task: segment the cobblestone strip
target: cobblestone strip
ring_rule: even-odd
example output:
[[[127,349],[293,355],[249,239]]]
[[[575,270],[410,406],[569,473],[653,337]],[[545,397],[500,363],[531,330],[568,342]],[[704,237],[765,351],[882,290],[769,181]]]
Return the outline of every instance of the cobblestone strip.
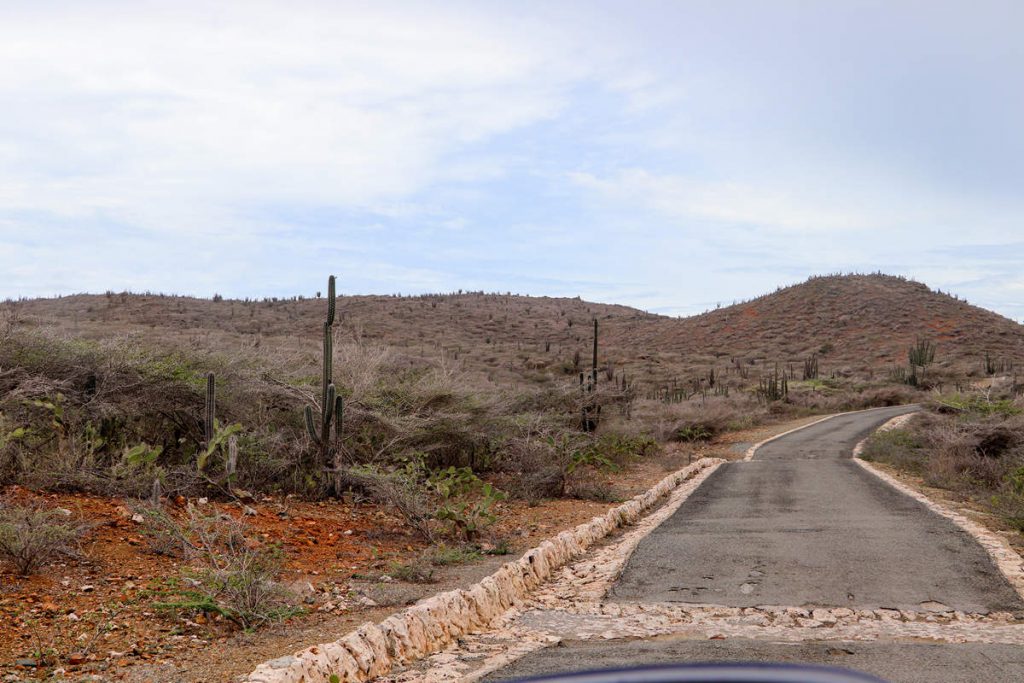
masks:
[[[704,458],[666,477],[649,490],[591,520],[546,541],[468,589],[446,592],[426,599],[378,624],[368,623],[338,640],[308,648],[297,653],[261,664],[245,679],[246,683],[325,683],[335,676],[342,683],[362,682],[382,676],[394,668],[431,655],[453,642],[473,634],[484,633],[501,624],[508,625],[520,607],[530,600],[531,593],[541,586],[560,568],[585,554],[588,548],[618,528],[638,522],[649,530],[654,528],[642,516],[665,496],[671,494],[668,504],[674,511],[682,501],[679,493],[691,491],[724,460]],[[661,520],[668,516],[663,509],[648,517]]]
[[[860,640],[921,638],[944,642],[974,642],[1024,644],[1024,625],[1017,615],[1008,613],[972,614],[950,611],[915,611],[883,609],[877,610],[855,610],[847,608],[773,607],[738,608],[722,606],[654,603],[644,604],[592,604],[574,604],[565,609],[541,610],[526,613],[520,620],[521,626],[556,637],[581,640],[596,639],[643,638],[670,635],[698,638],[735,637],[792,641],[809,640]]]

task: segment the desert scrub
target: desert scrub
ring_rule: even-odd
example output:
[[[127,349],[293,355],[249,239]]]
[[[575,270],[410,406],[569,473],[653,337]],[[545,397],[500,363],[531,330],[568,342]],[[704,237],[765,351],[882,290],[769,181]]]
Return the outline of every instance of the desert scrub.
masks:
[[[49,509],[37,504],[23,504],[0,500],[0,558],[9,562],[20,575],[28,575],[36,572],[45,565],[62,557],[70,557],[78,555],[78,543],[88,526],[75,520],[70,512],[57,509]]]
[[[917,474],[921,474],[928,456],[922,449],[921,441],[914,432],[909,429],[899,428],[874,433],[867,441],[860,457],[868,461],[881,462],[894,465]]]
[[[903,428],[875,434],[870,438],[862,455],[865,459],[887,463],[922,477],[926,484],[954,492],[989,510],[1014,528],[1024,531],[1024,419],[1018,402],[1008,398],[994,398],[983,395],[957,395],[942,397],[931,402]]]
[[[488,482],[482,481],[469,467],[453,467],[431,470],[423,456],[409,458],[400,467],[363,466],[349,469],[348,480],[364,489],[371,498],[396,510],[412,528],[431,543],[441,536],[464,541],[472,541],[497,520],[495,505],[506,498],[506,494]]]
[[[222,616],[243,629],[249,630],[296,615],[300,610],[294,603],[294,596],[278,582],[283,560],[281,549],[260,541],[242,521],[213,509],[208,512],[190,505],[184,522],[178,525],[169,515],[159,516],[158,527],[168,539],[190,562],[162,589],[157,607],[162,609],[212,613]]]
[[[938,398],[929,403],[929,408],[939,413],[956,414],[970,418],[994,416],[1005,418],[1021,414],[1024,410],[1017,402],[1010,398],[998,398],[994,399],[984,394],[955,394]]]

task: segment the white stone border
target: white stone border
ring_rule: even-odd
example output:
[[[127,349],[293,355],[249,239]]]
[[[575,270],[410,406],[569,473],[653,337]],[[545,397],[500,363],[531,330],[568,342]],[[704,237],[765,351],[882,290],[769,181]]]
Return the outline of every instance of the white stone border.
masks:
[[[929,498],[920,492],[879,469],[860,457],[870,436],[857,444],[854,450],[854,462],[866,471],[872,474],[890,486],[924,505],[927,509],[949,520],[975,539],[987,552],[998,569],[1020,596],[1024,600],[1024,560],[1003,538],[965,516]],[[897,428],[914,415],[912,414],[895,417],[883,425],[876,431],[886,431]]]
[[[660,500],[702,470],[720,465],[723,459],[704,458],[667,476],[649,490],[573,529],[564,531],[525,553],[519,560],[507,563],[491,575],[469,588],[440,593],[386,619],[379,624],[367,623],[336,641],[307,648],[295,654],[262,663],[245,679],[243,683],[327,683],[333,675],[342,683],[361,683],[389,672],[394,666],[408,663],[438,651],[462,636],[485,631],[490,624],[525,600],[531,591],[550,578],[553,572],[581,555],[592,545],[619,527],[634,523]]]

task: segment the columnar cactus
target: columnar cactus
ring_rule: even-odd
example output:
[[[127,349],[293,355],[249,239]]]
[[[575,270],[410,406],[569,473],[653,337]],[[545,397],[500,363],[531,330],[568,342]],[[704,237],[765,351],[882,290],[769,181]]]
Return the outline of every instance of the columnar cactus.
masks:
[[[204,415],[204,427],[205,445],[208,447],[213,441],[215,434],[215,373],[209,372],[206,377],[207,381]]]
[[[328,464],[334,449],[334,442],[341,434],[343,413],[343,398],[337,394],[333,379],[333,328],[336,299],[335,287],[336,277],[331,275],[328,282],[327,300],[328,304],[327,317],[323,327],[323,359],[321,397],[319,427],[314,417],[313,406],[306,405],[304,413],[307,430],[312,440],[319,447],[324,464]],[[334,439],[330,438],[333,421]]]
[[[581,428],[586,432],[595,431],[600,420],[601,406],[597,398],[586,399],[582,408]],[[584,388],[584,374],[580,372],[580,382],[581,390],[588,394],[596,391],[598,376],[598,322],[595,317],[594,323],[593,352],[591,370],[589,380]]]

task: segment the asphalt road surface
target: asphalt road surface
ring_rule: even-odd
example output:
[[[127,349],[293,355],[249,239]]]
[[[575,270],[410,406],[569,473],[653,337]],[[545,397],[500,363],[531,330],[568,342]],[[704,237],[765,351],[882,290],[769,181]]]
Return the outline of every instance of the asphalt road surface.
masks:
[[[1024,610],[1019,596],[992,564],[985,550],[965,532],[857,466],[850,457],[854,446],[880,424],[908,409],[889,408],[843,415],[799,431],[760,447],[751,461],[724,464],[668,520],[641,542],[608,600],[612,601],[709,603],[742,607],[765,605],[921,609],[921,604],[936,602],[967,613]]]
[[[864,471],[851,460],[853,447],[884,422],[911,409],[896,407],[846,414],[790,434],[761,447],[751,461],[723,465],[667,520],[641,542],[607,599],[613,602],[674,602],[749,607],[763,605],[922,610],[940,605],[970,613],[998,611],[1024,612],[1024,603],[991,562],[983,548],[958,527]],[[899,683],[993,681],[1024,681],[1024,654],[1019,646],[881,641],[850,643],[807,641],[798,644],[739,639],[712,641],[663,638],[650,640],[572,641],[531,654],[485,680],[497,681],[550,672],[676,661],[782,661],[830,664],[868,672]]]

